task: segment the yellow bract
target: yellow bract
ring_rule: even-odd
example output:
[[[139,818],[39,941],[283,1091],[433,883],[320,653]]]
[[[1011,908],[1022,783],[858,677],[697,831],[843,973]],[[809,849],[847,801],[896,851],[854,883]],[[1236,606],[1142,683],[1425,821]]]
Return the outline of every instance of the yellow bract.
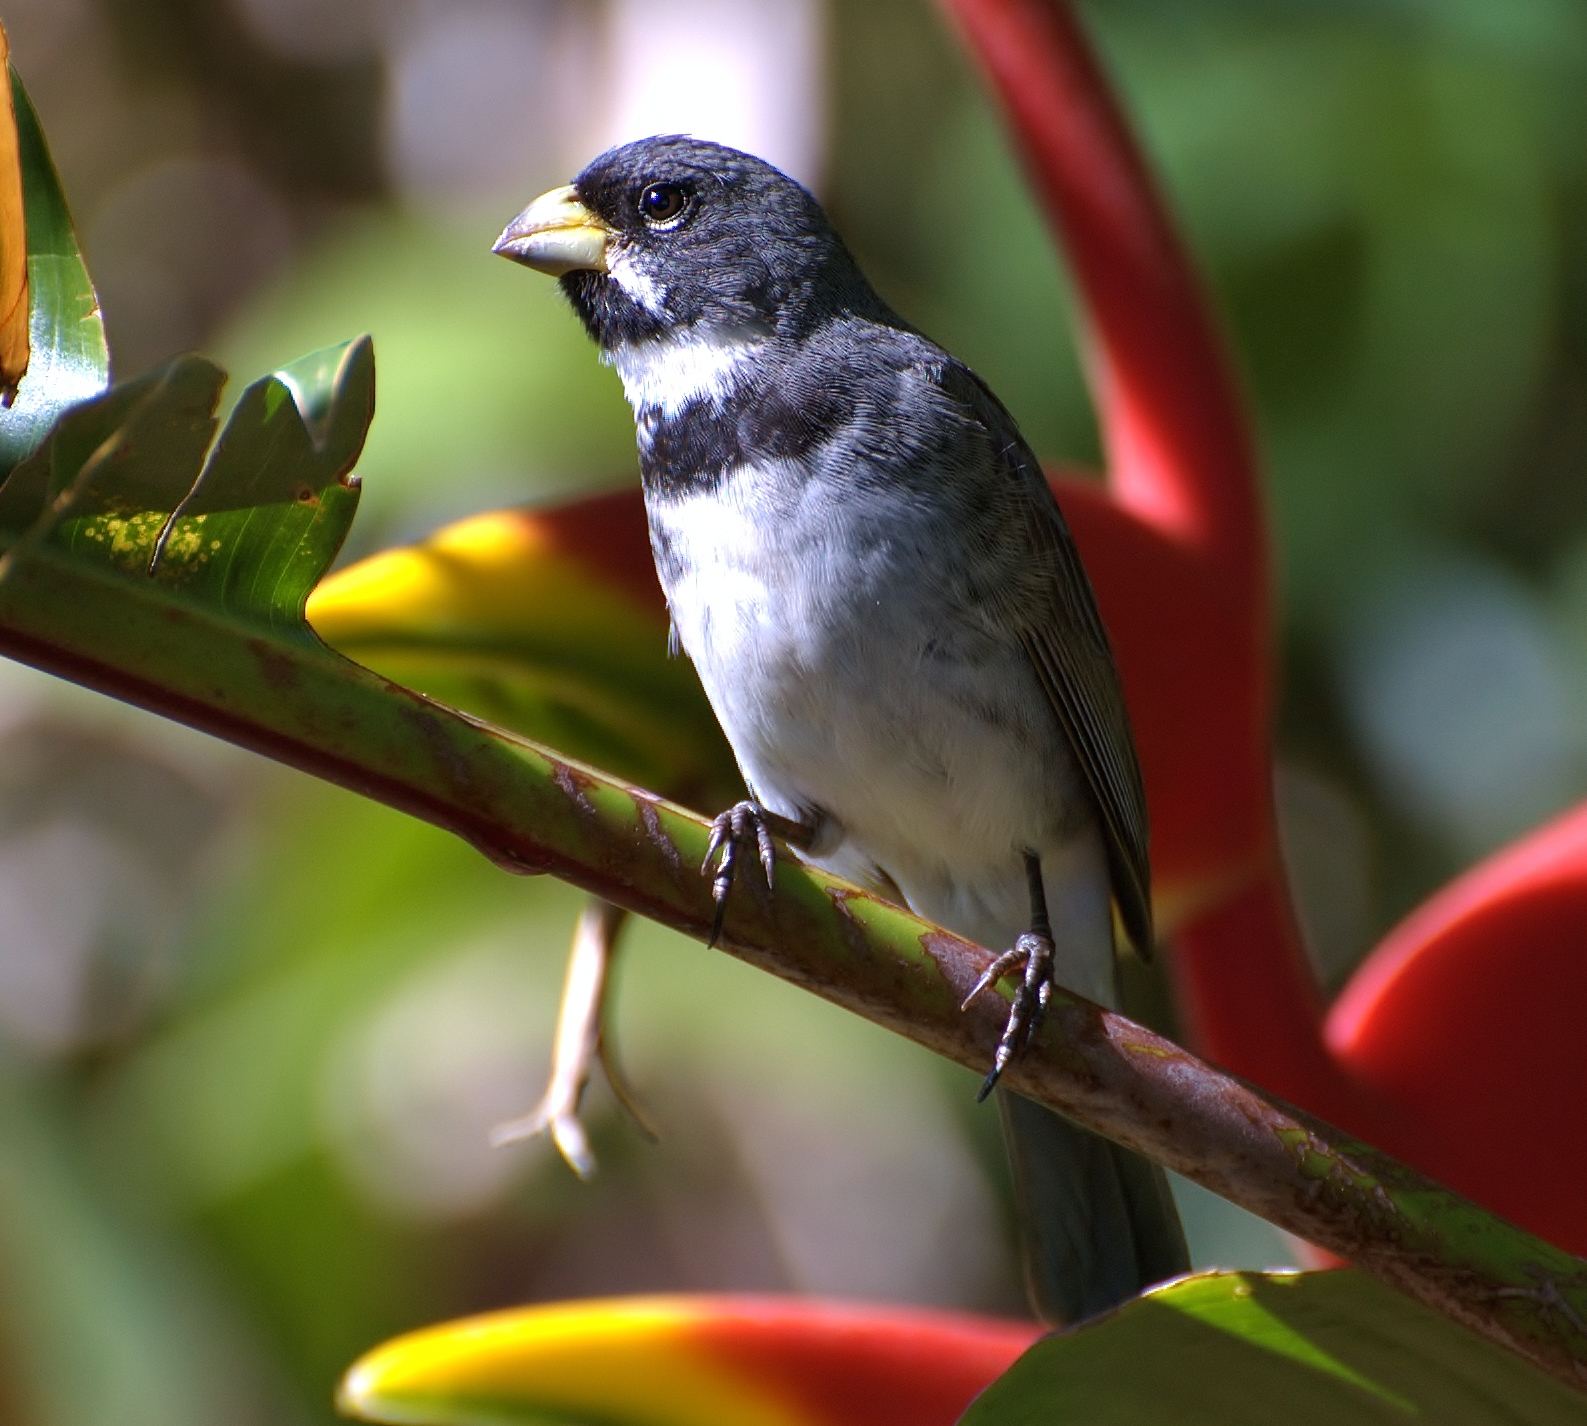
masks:
[[[655,1297],[600,1300],[505,1311],[419,1331],[378,1347],[354,1364],[340,1385],[339,1406],[349,1414],[376,1421],[462,1426],[598,1421],[611,1426],[811,1426],[810,1418],[718,1359],[690,1336],[700,1314],[681,1299]]]
[[[471,517],[440,530],[421,543],[383,552],[328,577],[311,595],[307,613],[312,626],[333,646],[422,629],[521,629],[545,625],[551,617],[565,634],[568,620],[606,635],[622,628],[655,648],[658,628],[664,636],[665,621],[620,590],[601,581],[587,564],[556,549],[546,532],[527,511],[503,510]]]
[[[559,513],[511,509],[463,519],[417,544],[380,553],[327,578],[313,593],[306,612],[313,629],[333,648],[392,680],[701,810],[713,813],[743,795],[736,768],[690,663],[667,654],[667,626],[659,591],[644,599],[650,556],[642,543],[623,557],[642,564],[637,577],[613,557],[616,547],[590,548],[603,537],[599,520],[570,528]]]

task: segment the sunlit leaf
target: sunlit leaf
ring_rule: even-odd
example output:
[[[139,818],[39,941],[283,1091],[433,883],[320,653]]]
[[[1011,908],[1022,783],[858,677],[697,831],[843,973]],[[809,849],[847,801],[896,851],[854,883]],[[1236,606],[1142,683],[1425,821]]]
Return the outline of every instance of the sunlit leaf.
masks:
[[[356,511],[357,480],[344,480],[357,460],[374,408],[373,345],[365,340],[307,356],[246,389],[196,484],[176,510],[153,571],[162,584],[266,623],[277,635],[312,640],[302,618],[307,595],[333,558]]]
[[[1160,1287],[1091,1326],[1042,1339],[980,1397],[964,1416],[962,1426],[1041,1426],[1072,1421],[1092,1426],[1135,1426],[1158,1421],[1179,1426],[1266,1426],[1363,1426],[1420,1421],[1477,1426],[1565,1426],[1585,1418],[1581,1396],[1533,1371],[1514,1356],[1354,1270],[1305,1274],[1209,1273]],[[1538,1312],[1548,1313],[1547,1289],[1539,1282]]]
[[[367,338],[325,354],[315,354],[277,376],[267,377],[247,389],[211,453],[224,372],[201,357],[181,357],[158,372],[71,408],[40,447],[18,465],[0,489],[0,537],[11,540],[0,578],[13,578],[19,558],[46,546],[85,565],[136,577],[150,588],[208,606],[286,637],[313,641],[301,618],[307,594],[334,558],[357,506],[357,483],[345,483],[373,411],[373,359]],[[322,440],[315,442],[303,409],[326,422]],[[58,617],[71,621],[78,611],[60,608]]]

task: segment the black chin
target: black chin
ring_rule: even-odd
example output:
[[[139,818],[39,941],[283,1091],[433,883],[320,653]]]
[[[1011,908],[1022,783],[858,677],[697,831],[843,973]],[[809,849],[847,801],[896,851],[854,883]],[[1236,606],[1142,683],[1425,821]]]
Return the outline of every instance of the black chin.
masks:
[[[604,349],[659,336],[668,329],[667,322],[638,304],[609,275],[589,270],[576,270],[565,274],[559,279],[562,289],[593,340]]]

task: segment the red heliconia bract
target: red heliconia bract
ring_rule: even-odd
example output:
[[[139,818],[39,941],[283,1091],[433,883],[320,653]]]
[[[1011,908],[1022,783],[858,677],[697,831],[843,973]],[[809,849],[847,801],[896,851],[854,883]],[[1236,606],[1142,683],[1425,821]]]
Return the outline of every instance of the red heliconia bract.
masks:
[[[1562,819],[1463,877],[1406,921],[1361,968],[1324,1023],[1319,991],[1301,948],[1277,845],[1271,786],[1271,588],[1260,484],[1242,401],[1197,279],[1074,15],[1060,0],[944,0],[997,91],[1036,191],[1068,255],[1090,319],[1092,383],[1108,456],[1107,492],[1068,482],[1058,486],[1116,645],[1150,796],[1153,864],[1174,934],[1176,982],[1185,1019],[1201,1050],[1230,1069],[1358,1133],[1571,1251],[1587,1251],[1587,1135],[1582,1134],[1580,1021],[1587,1010],[1587,958],[1574,949],[1587,920],[1587,810]]]
[[[1480,1203],[1577,1255],[1587,1255],[1587,1065],[1582,1028],[1587,1012],[1587,957],[1581,944],[1587,923],[1587,809],[1586,804],[1570,811],[1457,878],[1406,918],[1359,968],[1326,1017],[1326,1042],[1335,1059],[1397,1112],[1392,1150]]]
[[[946,0],[1002,102],[1036,192],[1070,259],[1090,321],[1089,367],[1108,460],[1107,489],[1064,481],[1058,490],[1094,583],[1120,664],[1148,789],[1154,878],[1167,925],[1176,929],[1176,968],[1186,1019],[1202,1048],[1217,1060],[1330,1118],[1350,1118],[1356,1100],[1321,1050],[1321,1003],[1300,947],[1279,861],[1271,784],[1272,612],[1266,526],[1255,450],[1230,362],[1190,260],[1178,239],[1098,63],[1068,8],[1051,0]]]
[[[383,1344],[365,1355],[344,1377],[338,1400],[344,1412],[367,1419],[390,1421],[519,1421],[572,1420],[712,1426],[953,1426],[980,1391],[1009,1367],[1043,1330],[1035,1323],[913,1309],[795,1298],[683,1295],[564,1302],[512,1309],[427,1328]]]

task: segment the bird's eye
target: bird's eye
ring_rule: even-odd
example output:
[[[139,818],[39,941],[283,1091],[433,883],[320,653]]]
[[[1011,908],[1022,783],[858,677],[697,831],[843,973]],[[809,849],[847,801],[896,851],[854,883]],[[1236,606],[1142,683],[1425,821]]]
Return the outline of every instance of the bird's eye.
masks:
[[[678,217],[687,204],[688,196],[684,189],[674,184],[658,183],[646,187],[639,199],[640,212],[647,222],[658,225],[666,223]]]

